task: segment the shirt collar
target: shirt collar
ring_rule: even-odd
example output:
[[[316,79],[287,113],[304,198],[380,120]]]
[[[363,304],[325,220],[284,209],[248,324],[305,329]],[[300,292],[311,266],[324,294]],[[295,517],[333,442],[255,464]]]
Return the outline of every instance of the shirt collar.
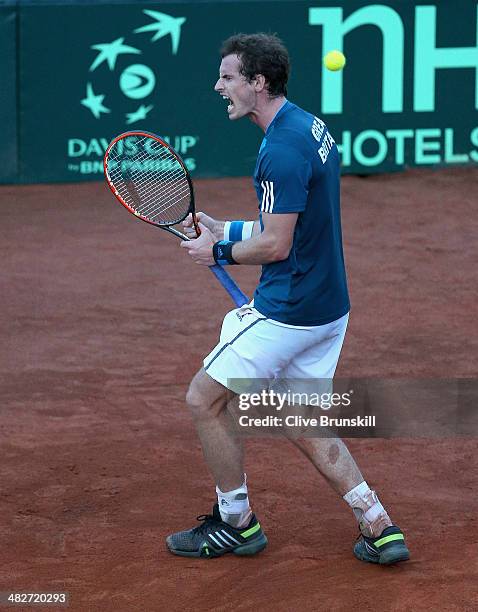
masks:
[[[273,125],[280,115],[281,115],[292,105],[286,98],[283,103],[279,109],[277,111],[269,125],[265,133],[265,137],[269,134],[271,130]]]

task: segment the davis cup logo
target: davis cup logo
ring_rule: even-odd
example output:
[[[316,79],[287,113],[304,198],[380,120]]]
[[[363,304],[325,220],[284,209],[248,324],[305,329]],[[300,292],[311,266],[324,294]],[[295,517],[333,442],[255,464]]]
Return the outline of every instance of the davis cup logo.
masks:
[[[112,106],[118,97],[118,89],[126,99],[131,100],[130,111],[124,114],[125,124],[129,125],[143,121],[154,107],[153,98],[158,79],[157,73],[149,66],[139,61],[143,51],[135,46],[126,44],[126,37],[120,37],[110,42],[103,42],[91,45],[96,54],[89,68],[91,75],[86,84],[86,95],[81,101],[81,105],[88,109],[95,119],[99,119],[105,114],[114,113]],[[152,22],[133,30],[132,34],[139,35],[146,33],[154,33],[149,42],[154,43],[163,37],[170,36],[171,44],[171,53],[176,56],[179,46],[182,26],[187,20],[183,17],[174,17],[161,12],[150,10],[143,10],[144,14],[151,18]],[[117,90],[109,94],[105,93],[104,76],[105,69],[116,76]],[[125,59],[134,59],[132,63],[120,69],[119,64],[124,64]],[[102,81],[98,80],[101,74]]]
[[[120,88],[124,95],[133,99],[141,99],[147,97],[154,89],[156,81],[153,71],[145,65],[141,64],[133,64],[124,70],[121,75],[119,81]]]

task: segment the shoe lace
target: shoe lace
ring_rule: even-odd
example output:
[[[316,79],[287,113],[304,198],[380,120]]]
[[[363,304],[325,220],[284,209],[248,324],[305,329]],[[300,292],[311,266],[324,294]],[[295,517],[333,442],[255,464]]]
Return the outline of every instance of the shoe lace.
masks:
[[[205,515],[200,515],[195,518],[199,521],[202,521],[202,524],[194,528],[193,531],[198,534],[199,534],[203,533],[207,531],[211,524],[211,523],[216,522],[216,519],[212,516],[214,515],[207,514],[203,514]]]

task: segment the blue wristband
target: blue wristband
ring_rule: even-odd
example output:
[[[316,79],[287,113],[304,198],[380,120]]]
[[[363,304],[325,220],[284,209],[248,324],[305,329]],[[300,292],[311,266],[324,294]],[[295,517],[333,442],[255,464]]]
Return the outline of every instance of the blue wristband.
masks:
[[[232,258],[232,248],[235,243],[234,241],[228,241],[224,240],[216,242],[213,246],[213,256],[216,263],[223,266],[226,265],[233,265],[238,263]]]
[[[244,221],[232,221],[229,230],[229,240],[232,241],[241,241],[242,239],[242,234],[244,223]]]
[[[226,221],[224,227],[224,240],[229,241],[239,241],[246,240],[252,237],[254,225],[254,221],[244,221],[240,220],[238,221]]]

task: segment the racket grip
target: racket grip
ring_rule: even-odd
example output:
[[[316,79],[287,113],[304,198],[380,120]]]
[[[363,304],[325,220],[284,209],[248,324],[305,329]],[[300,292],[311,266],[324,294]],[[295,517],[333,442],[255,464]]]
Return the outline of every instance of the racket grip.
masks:
[[[218,264],[214,264],[216,265],[210,266],[210,269],[215,275],[218,280],[231,297],[236,306],[239,307],[243,306],[245,304],[249,303],[249,299],[242,291],[228,273],[224,269],[223,267]]]

